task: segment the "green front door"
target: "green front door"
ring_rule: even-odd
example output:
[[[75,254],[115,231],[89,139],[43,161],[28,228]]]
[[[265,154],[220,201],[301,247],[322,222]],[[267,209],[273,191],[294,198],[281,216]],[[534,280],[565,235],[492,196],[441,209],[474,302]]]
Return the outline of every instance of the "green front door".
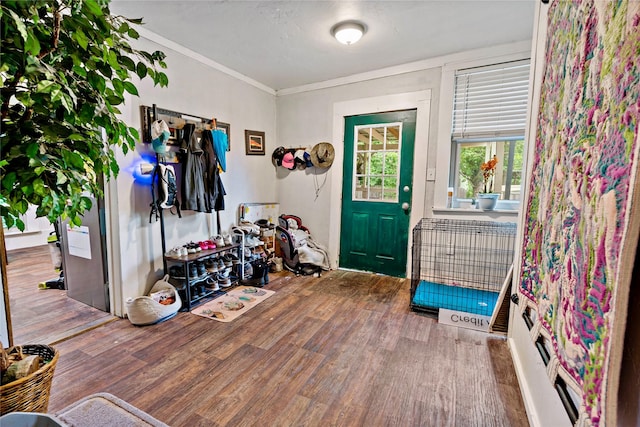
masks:
[[[409,231],[410,208],[412,199],[412,180],[416,110],[402,111],[345,117],[344,178],[343,183],[340,249],[339,263],[340,267],[385,274],[398,277],[406,277],[407,251]]]

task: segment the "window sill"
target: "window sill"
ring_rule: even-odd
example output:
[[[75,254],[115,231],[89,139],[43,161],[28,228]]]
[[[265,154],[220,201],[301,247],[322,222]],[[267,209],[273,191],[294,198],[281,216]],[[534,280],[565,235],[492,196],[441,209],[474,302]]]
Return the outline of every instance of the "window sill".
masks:
[[[16,228],[12,228],[10,229],[4,228],[4,235],[7,237],[11,236],[24,235],[35,234],[45,230],[31,230],[25,229],[25,231],[20,231],[20,230]]]
[[[480,209],[470,208],[434,208],[432,209],[433,213],[445,214],[466,215],[477,215],[500,216],[518,216],[518,210],[506,209],[495,209],[491,211],[484,211]]]

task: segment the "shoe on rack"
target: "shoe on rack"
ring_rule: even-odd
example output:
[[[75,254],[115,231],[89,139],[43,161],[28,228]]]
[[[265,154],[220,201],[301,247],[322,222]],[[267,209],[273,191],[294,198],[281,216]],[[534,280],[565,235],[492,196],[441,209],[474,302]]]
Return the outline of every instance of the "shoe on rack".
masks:
[[[216,244],[212,241],[210,240],[206,240],[204,241],[198,242],[198,244],[202,250],[207,250],[214,249],[216,248]]]
[[[197,278],[198,276],[198,269],[195,263],[193,263],[189,265],[189,277],[192,278]]]
[[[233,260],[230,256],[230,254],[224,254],[222,257],[225,267],[231,267],[233,264]]]
[[[206,284],[205,286],[209,289],[214,291],[218,291],[220,288],[218,282],[218,280],[214,277],[210,277],[206,279]]]
[[[253,268],[250,262],[246,262],[244,266],[244,278],[250,278],[253,274]]]
[[[187,278],[185,276],[184,269],[182,265],[174,265],[169,268],[169,272],[170,276],[176,279],[183,279]]]
[[[222,236],[224,237],[223,238],[225,246],[229,246],[233,244],[233,240],[231,236],[232,235],[226,234]]]
[[[240,263],[240,261],[238,257],[235,254],[231,253],[227,253],[226,255],[231,261],[232,265],[235,265]]]
[[[252,247],[256,247],[264,245],[264,242],[257,237],[253,236],[249,236],[250,245],[248,246]]]
[[[198,276],[202,276],[206,274],[207,272],[204,262],[198,261],[196,264],[198,275]]]
[[[225,243],[223,237],[220,235],[214,235],[216,236],[212,236],[211,239],[215,244],[218,248],[225,246]]]
[[[218,282],[219,286],[223,288],[227,288],[231,286],[232,283],[230,278],[228,277],[225,278],[221,277],[218,280]]]
[[[247,233],[257,235],[261,234],[260,233],[260,227],[253,223],[249,221],[245,220],[240,220],[238,227],[240,228]]]
[[[225,270],[220,270],[218,273],[218,277],[221,278],[225,278],[229,277],[229,276],[231,272],[231,268],[230,267],[228,268],[223,269]]]
[[[205,265],[206,271],[210,273],[217,273],[218,271],[218,265],[217,261],[213,258],[208,258],[204,261]]]
[[[190,254],[196,253],[201,251],[202,249],[199,244],[192,241],[184,245],[187,249]]]
[[[256,237],[253,236],[253,235],[249,235],[245,237],[245,247],[249,248],[253,248],[257,246]]]
[[[187,252],[186,248],[182,247],[175,247],[165,253],[165,256],[172,257],[178,257],[183,256],[187,254]]]

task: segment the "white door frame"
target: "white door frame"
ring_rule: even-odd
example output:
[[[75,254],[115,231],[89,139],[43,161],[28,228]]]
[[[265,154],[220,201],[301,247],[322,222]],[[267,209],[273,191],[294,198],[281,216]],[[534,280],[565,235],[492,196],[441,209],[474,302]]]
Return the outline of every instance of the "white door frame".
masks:
[[[329,254],[332,261],[331,268],[337,268],[339,260],[340,231],[341,223],[341,200],[343,177],[344,145],[344,117],[353,115],[370,114],[400,110],[417,109],[413,175],[412,180],[413,184],[410,220],[409,241],[411,241],[411,230],[424,215],[425,209],[426,173],[430,112],[431,90],[397,94],[338,102],[333,104],[333,141],[342,141],[335,149],[334,166],[331,184],[329,229]],[[407,248],[407,278],[411,273],[411,243]]]

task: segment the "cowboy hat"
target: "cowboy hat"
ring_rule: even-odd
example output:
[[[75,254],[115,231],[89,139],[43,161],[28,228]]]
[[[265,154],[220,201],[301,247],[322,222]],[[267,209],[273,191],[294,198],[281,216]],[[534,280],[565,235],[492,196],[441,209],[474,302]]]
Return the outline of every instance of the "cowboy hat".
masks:
[[[315,145],[312,149],[310,155],[312,164],[317,167],[322,168],[329,168],[332,164],[334,160],[335,155],[335,151],[333,145],[328,142],[322,142]]]

